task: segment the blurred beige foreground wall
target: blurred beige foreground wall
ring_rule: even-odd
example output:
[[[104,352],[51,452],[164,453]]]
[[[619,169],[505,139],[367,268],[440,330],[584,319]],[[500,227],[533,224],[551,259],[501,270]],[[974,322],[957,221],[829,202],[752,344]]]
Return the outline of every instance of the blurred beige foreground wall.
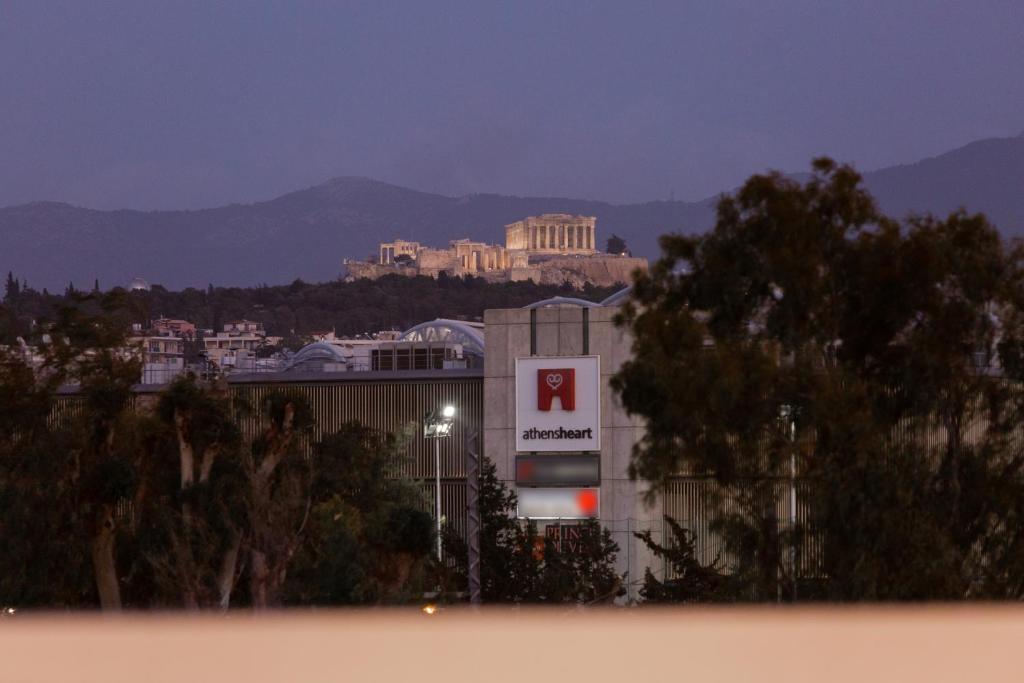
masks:
[[[328,611],[250,616],[48,616],[18,615],[0,620],[0,681],[80,681],[84,682],[277,681],[476,681],[494,682],[557,681],[574,682],[654,680],[787,682],[898,681],[956,682],[1022,679],[1020,645],[1024,640],[1024,609],[1013,607],[941,607],[907,608],[866,608],[513,610],[443,610],[431,616],[415,611]]]

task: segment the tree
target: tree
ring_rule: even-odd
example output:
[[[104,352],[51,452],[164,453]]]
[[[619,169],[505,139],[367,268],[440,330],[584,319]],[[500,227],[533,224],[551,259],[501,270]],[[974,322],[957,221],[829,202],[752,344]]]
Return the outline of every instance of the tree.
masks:
[[[809,577],[823,582],[823,596],[835,600],[1017,598],[1024,590],[1024,456],[1014,439],[1021,416],[1020,380],[1024,379],[1024,279],[1020,250],[1007,249],[985,217],[959,211],[943,219],[915,216],[902,225],[880,213],[854,170],[820,158],[804,184],[774,174],[751,177],[736,194],[720,200],[714,230],[702,236],[666,235],[660,240],[664,255],[637,283],[619,321],[634,333],[633,355],[612,381],[628,411],[647,420],[646,434],[635,450],[629,473],[659,487],[681,473],[708,474],[718,487],[716,531],[723,536],[735,574],[758,599],[797,598]],[[778,520],[775,515],[794,470],[802,520]]]
[[[631,255],[624,239],[614,234],[612,234],[608,239],[606,243],[606,253],[627,256]]]
[[[143,456],[144,428],[132,410],[132,388],[141,371],[138,359],[124,352],[124,321],[132,314],[125,299],[112,295],[99,297],[81,296],[58,308],[55,319],[48,327],[50,342],[41,349],[42,367],[35,367],[18,353],[5,349],[0,354],[0,395],[5,415],[0,444],[0,532],[6,543],[2,556],[3,598],[14,604],[84,606],[98,603],[104,609],[120,609],[122,602],[117,546],[127,524],[119,503],[131,499],[137,483],[136,470]],[[79,400],[73,408],[57,398],[59,387],[77,385]]]
[[[496,603],[585,603],[608,602],[624,594],[624,576],[615,573],[614,566],[618,548],[607,529],[603,529],[594,519],[580,523],[579,542],[572,547],[549,536],[539,537],[534,522],[522,523],[514,517],[518,499],[497,478],[494,464],[485,457],[481,463],[478,494],[481,525],[480,542],[480,570],[482,601]],[[450,529],[444,539],[447,551],[456,557],[458,569],[452,583],[465,584],[466,578],[460,569],[466,566],[467,548],[464,540]]]
[[[15,301],[18,297],[21,291],[21,288],[18,280],[13,277],[13,273],[9,271],[5,285],[5,292],[4,301],[9,303]]]
[[[293,604],[340,605],[402,603],[422,592],[431,573],[434,525],[423,490],[414,482],[398,474],[403,460],[403,440],[394,435],[380,433],[357,423],[347,423],[338,432],[326,436],[314,448],[313,508],[310,525],[289,578],[288,601]]]
[[[71,443],[71,430],[60,424],[55,425],[48,420],[56,405],[56,386],[37,381],[34,369],[19,353],[7,347],[0,347],[0,458],[0,533],[4,548],[0,556],[0,603],[22,607],[68,608],[96,605],[96,595],[87,542],[77,520],[74,500],[78,493]]]
[[[137,550],[145,559],[152,573],[151,600],[165,599],[189,609],[204,607],[228,608],[240,573],[240,556],[247,529],[248,482],[243,464],[241,435],[229,400],[222,387],[202,385],[193,375],[178,377],[161,393],[155,413],[159,436],[150,442],[150,456],[140,472],[145,488],[135,500],[136,528],[145,530]]]
[[[274,392],[265,397],[261,407],[265,428],[253,442],[244,463],[247,481],[249,531],[248,544],[248,569],[250,598],[255,608],[262,609],[279,604],[289,565],[301,542],[312,504],[312,462],[303,456],[302,446],[313,427],[313,418],[307,402],[298,393]]]
[[[702,564],[696,556],[696,536],[668,515],[664,519],[673,536],[664,546],[653,539],[651,530],[633,534],[651,550],[654,556],[667,562],[672,576],[660,581],[647,567],[640,595],[646,603],[690,603],[734,601],[745,592],[735,579],[717,566],[718,562],[707,565]]]

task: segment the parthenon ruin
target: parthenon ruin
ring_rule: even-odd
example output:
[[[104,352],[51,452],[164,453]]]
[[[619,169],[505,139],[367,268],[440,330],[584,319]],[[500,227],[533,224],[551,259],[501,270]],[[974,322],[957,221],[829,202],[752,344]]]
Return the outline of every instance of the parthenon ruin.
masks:
[[[545,254],[549,253],[566,254],[593,254],[597,252],[596,243],[596,217],[575,216],[568,214],[543,214],[506,225],[506,250],[524,250],[531,254]]]

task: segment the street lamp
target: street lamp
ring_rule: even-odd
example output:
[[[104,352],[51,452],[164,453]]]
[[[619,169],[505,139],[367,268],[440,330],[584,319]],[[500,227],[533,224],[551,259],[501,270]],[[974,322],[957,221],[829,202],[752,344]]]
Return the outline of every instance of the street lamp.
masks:
[[[796,441],[796,422],[799,411],[799,407],[789,404],[783,404],[780,408],[780,419],[789,436],[790,454],[790,509],[789,530],[791,535],[790,544],[790,568],[792,579],[792,600],[796,602],[798,581],[797,572],[796,543],[797,502]]]
[[[442,562],[441,509],[440,462],[440,439],[450,436],[452,429],[456,410],[453,405],[446,405],[439,411],[429,411],[424,418],[424,438],[434,440],[435,446],[436,522],[437,546],[437,561]]]

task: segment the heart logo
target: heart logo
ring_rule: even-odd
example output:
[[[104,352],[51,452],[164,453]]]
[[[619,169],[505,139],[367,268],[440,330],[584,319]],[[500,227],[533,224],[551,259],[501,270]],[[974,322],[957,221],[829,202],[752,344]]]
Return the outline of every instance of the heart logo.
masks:
[[[549,388],[555,391],[562,385],[563,381],[563,377],[561,373],[552,373],[545,376],[545,381]]]

